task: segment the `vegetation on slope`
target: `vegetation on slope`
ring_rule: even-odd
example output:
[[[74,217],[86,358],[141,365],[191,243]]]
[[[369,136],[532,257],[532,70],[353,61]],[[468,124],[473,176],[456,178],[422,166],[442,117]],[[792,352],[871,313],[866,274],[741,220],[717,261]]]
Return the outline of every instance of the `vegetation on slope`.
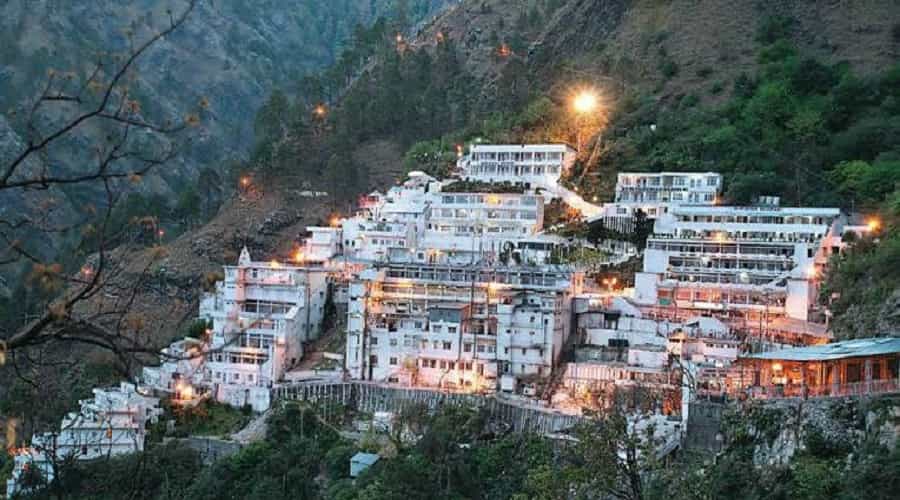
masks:
[[[734,439],[715,461],[688,453],[666,464],[655,459],[640,436],[625,431],[625,421],[614,413],[573,432],[578,441],[555,441],[535,435],[504,432],[476,410],[449,407],[432,416],[414,408],[401,417],[407,429],[419,437],[417,441],[402,440],[400,432],[356,443],[343,439],[330,422],[319,419],[311,408],[290,403],[272,413],[266,438],[202,469],[194,453],[176,444],[152,445],[145,453],[72,464],[55,488],[31,496],[40,499],[56,491],[68,497],[102,499],[125,498],[159,499],[166,498],[281,498],[353,500],[408,499],[577,499],[605,498],[663,500],[734,498],[778,499],[793,498],[892,498],[900,482],[900,452],[869,441],[857,446],[837,446],[823,439],[811,439],[805,448],[786,464],[759,464],[754,461],[755,438]],[[355,480],[349,479],[349,459],[359,450],[381,453],[381,460]]]

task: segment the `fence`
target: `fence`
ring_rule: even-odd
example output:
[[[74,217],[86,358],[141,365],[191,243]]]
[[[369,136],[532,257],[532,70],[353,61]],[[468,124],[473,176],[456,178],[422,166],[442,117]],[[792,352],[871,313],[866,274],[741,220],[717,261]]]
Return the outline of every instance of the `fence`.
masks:
[[[338,403],[364,412],[373,413],[379,411],[398,412],[412,405],[427,407],[430,411],[436,411],[445,406],[469,406],[485,410],[491,417],[509,424],[514,431],[547,434],[563,432],[583,421],[583,417],[560,413],[555,411],[497,397],[466,393],[380,385],[374,382],[315,382],[284,385],[273,388],[272,399],[295,400],[313,402]]]

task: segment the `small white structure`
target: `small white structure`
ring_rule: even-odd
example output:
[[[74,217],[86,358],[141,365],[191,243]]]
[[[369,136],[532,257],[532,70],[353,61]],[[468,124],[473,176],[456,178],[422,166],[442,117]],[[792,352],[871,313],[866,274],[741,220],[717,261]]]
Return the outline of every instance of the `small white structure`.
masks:
[[[195,388],[205,383],[204,363],[206,356],[206,345],[200,340],[188,338],[174,342],[160,352],[161,365],[157,366],[146,366],[142,368],[142,382],[153,389],[161,392],[170,394],[178,400],[190,395],[181,392],[186,391],[192,392]]]
[[[377,454],[359,452],[351,458],[350,465],[350,478],[357,478],[361,473],[375,464],[381,457]]]
[[[80,401],[80,410],[69,414],[63,419],[59,431],[35,435],[29,448],[21,450],[15,457],[12,478],[7,481],[7,496],[12,496],[20,492],[20,484],[28,469],[33,468],[39,471],[43,480],[49,483],[54,477],[56,464],[68,459],[84,460],[143,451],[147,424],[156,422],[161,412],[158,399],[143,395],[135,385],[122,382],[119,387],[93,389],[94,399]]]
[[[328,227],[310,226],[306,228],[311,234],[306,240],[303,248],[298,255],[294,256],[296,261],[302,261],[308,265],[314,263],[325,263],[341,252],[342,234],[341,228],[337,227]]]
[[[563,173],[569,170],[574,163],[577,152],[566,144],[531,144],[491,145],[473,144],[470,148],[469,154],[460,158],[456,166],[462,171],[461,175],[464,179],[493,183],[508,182],[514,184],[524,184],[532,187],[555,186]]]

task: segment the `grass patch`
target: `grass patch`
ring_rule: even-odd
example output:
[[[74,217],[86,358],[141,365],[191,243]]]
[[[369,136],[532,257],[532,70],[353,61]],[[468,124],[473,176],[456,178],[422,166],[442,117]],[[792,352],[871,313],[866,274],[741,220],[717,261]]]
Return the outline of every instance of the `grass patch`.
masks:
[[[204,401],[192,408],[172,408],[172,414],[176,421],[176,434],[179,438],[191,435],[212,436],[227,438],[230,434],[239,430],[251,420],[251,412],[247,409],[236,409],[226,405],[210,401]]]

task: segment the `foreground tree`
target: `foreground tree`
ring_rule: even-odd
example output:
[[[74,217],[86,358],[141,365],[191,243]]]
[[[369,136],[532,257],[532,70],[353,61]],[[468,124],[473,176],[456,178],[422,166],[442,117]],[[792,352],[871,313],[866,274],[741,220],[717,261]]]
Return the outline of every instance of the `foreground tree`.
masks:
[[[84,79],[51,71],[34,101],[24,106],[25,140],[8,160],[0,164],[0,198],[27,208],[20,211],[0,213],[0,266],[30,269],[28,284],[37,289],[37,306],[23,324],[5,324],[0,331],[0,363],[34,360],[26,350],[50,344],[74,343],[105,348],[123,359],[136,353],[155,352],[157,347],[149,343],[148,327],[132,310],[139,291],[146,288],[151,277],[149,266],[131,270],[115,247],[128,242],[130,232],[112,223],[114,210],[132,185],[145,176],[158,173],[190,139],[189,128],[198,124],[207,102],[197,103],[197,110],[178,119],[146,116],[141,103],[129,90],[140,58],[154,46],[184,25],[200,0],[189,0],[181,12],[170,12],[166,28],[143,36],[129,31],[130,48],[126,54],[100,56]],[[48,238],[75,229],[90,256],[81,267],[46,261],[26,243],[39,238]],[[60,224],[59,206],[53,200],[60,190],[76,187],[95,194],[96,203],[85,203],[84,213],[75,224]],[[78,158],[57,158],[61,144],[74,139],[83,146],[77,152]],[[80,169],[61,167],[66,164],[84,164]]]

